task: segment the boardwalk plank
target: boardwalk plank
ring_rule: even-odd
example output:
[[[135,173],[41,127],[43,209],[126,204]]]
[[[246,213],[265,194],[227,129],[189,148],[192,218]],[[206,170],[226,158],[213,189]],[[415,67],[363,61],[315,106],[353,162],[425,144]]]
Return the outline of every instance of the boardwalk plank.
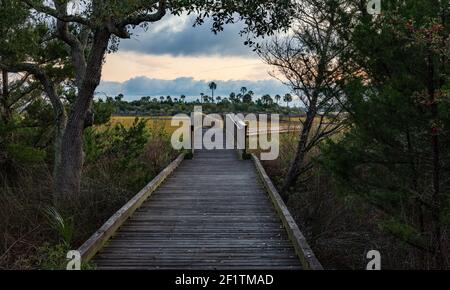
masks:
[[[98,269],[192,269],[196,270],[221,269],[235,270],[266,269],[301,269],[300,263],[293,247],[264,189],[258,181],[258,175],[252,162],[238,160],[236,152],[231,150],[216,150],[212,151],[198,150],[193,160],[185,160],[178,168],[124,224],[102,250],[95,256],[94,261]]]

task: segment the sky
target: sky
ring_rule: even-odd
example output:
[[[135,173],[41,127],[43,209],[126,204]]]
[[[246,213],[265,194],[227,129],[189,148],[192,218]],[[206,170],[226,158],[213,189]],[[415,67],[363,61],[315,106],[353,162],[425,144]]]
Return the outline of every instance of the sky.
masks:
[[[97,96],[114,96],[122,92],[128,100],[139,98],[143,96],[153,96],[170,95],[174,97],[184,94],[194,100],[202,93],[211,94],[207,84],[212,81],[216,82],[218,87],[215,96],[228,96],[232,91],[237,92],[244,86],[259,96],[267,93],[272,95],[289,93],[289,89],[268,74],[271,68],[262,61],[252,49],[244,45],[245,39],[238,35],[242,24],[232,24],[226,25],[224,31],[216,35],[210,31],[211,23],[207,20],[203,26],[192,27],[195,16],[178,16],[167,15],[159,22],[150,25],[148,29],[136,28],[130,40],[120,40],[119,51],[108,55],[105,62],[102,75],[102,81],[97,91]]]

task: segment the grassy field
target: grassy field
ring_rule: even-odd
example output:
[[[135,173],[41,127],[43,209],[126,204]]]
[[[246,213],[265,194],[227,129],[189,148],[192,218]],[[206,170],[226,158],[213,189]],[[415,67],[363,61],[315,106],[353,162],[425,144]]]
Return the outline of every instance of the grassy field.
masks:
[[[146,120],[149,129],[159,129],[163,127],[167,133],[171,133],[180,127],[175,126],[175,127],[171,126],[171,122],[173,117],[167,116],[157,117],[140,117],[138,118]],[[136,117],[130,116],[113,116],[108,124],[109,126],[113,126],[119,123],[126,127],[130,127],[133,123]],[[300,123],[298,118],[291,118],[291,126],[299,125]],[[286,128],[290,125],[286,122],[281,122],[280,127]],[[269,128],[271,127],[269,122],[266,126]],[[178,118],[181,120],[183,118]]]
[[[171,122],[173,117],[169,116],[164,117],[138,117],[141,119],[145,119],[146,123],[149,130],[163,130],[169,134],[173,133],[176,129],[181,126],[174,126],[176,127],[171,126]],[[117,124],[121,124],[126,127],[131,127],[137,117],[127,116],[113,116],[110,122],[105,126],[113,126]],[[183,118],[178,118],[181,120]]]

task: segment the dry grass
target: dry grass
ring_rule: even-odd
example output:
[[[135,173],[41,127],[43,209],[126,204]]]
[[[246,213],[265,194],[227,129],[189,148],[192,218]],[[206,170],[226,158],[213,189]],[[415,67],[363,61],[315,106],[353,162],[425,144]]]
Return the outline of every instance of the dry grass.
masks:
[[[55,263],[65,260],[65,249],[57,250],[61,243],[61,237],[50,225],[44,213],[52,204],[52,186],[51,167],[43,163],[21,172],[15,184],[0,184],[0,269],[60,269]],[[71,247],[76,248],[82,243],[96,230],[116,211],[122,206],[166,166],[171,162],[176,155],[171,146],[166,134],[161,133],[161,122],[157,122],[152,129],[149,142],[137,161],[144,166],[130,167],[126,170],[117,170],[119,164],[116,156],[103,156],[94,162],[85,165],[83,171],[81,194],[76,201],[68,200],[64,209],[59,209],[63,216],[74,220],[74,236]],[[49,262],[54,264],[49,268]]]
[[[379,229],[377,222],[380,218],[370,207],[360,201],[344,199],[340,196],[331,176],[316,165],[308,175],[309,179],[302,184],[298,184],[295,191],[286,202],[297,223],[320,261],[326,269],[365,269],[367,262],[365,255],[369,250],[376,249],[383,253],[392,253],[388,255],[383,255],[383,269],[399,269],[410,268],[410,266],[401,262],[407,260],[408,249],[397,243]],[[263,162],[265,168],[277,187],[281,187],[295,152],[298,140],[298,134],[292,133],[280,134],[280,156],[277,160]],[[319,150],[314,150],[308,158],[320,154]]]
[[[164,116],[162,117],[138,117],[146,121],[147,127],[149,130],[161,129],[162,128],[166,133],[171,134],[181,126],[172,126],[171,123],[173,117],[169,116]],[[108,124],[100,126],[100,129],[106,126],[113,126],[117,124],[121,124],[127,128],[131,127],[135,121],[136,117],[128,116],[114,116]],[[182,118],[178,118],[174,120],[178,120],[185,120]]]

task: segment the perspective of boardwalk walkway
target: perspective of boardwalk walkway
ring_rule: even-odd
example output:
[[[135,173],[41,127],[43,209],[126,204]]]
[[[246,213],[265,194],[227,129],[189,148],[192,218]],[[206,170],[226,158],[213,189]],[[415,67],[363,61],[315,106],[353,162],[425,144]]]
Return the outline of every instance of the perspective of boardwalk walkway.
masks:
[[[112,217],[79,249],[83,258],[92,256],[97,269],[173,269],[216,270],[275,269],[321,269],[320,263],[316,259],[278,194],[269,196],[270,191],[276,191],[269,180],[270,186],[267,190],[267,177],[261,178],[257,172],[263,168],[253,155],[254,160],[239,160],[236,150],[197,150],[192,160],[174,161],[178,167],[174,166],[169,173],[161,172],[165,179],[163,183],[153,181]]]
[[[252,162],[239,160],[235,151],[221,150],[207,151],[196,151],[194,160],[185,160],[167,181],[153,193],[151,197],[125,224],[116,235],[94,260],[99,269],[268,269],[300,269],[300,263],[282,225],[263,188],[258,182],[258,177]]]

